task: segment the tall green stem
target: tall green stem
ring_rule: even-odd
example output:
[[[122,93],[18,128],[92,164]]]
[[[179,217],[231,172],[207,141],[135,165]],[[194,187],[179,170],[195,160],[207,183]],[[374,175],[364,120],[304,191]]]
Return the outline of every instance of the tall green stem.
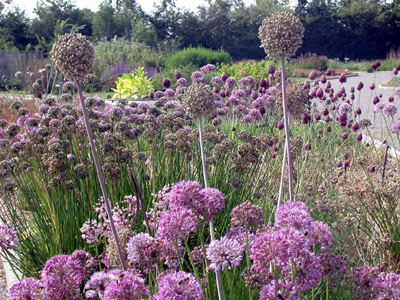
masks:
[[[81,105],[84,120],[88,136],[92,153],[93,158],[101,188],[106,209],[107,213],[110,223],[111,230],[114,237],[120,261],[123,268],[125,270],[127,269],[125,261],[123,255],[116,229],[114,224],[113,217],[109,200],[107,194],[105,182],[102,172],[97,152],[97,150],[90,125],[88,116],[82,91],[80,81],[76,81],[80,103]]]
[[[199,119],[199,133],[200,147],[202,163],[204,182],[205,188],[208,188],[208,178],[206,168],[205,156],[204,151],[203,138],[202,121],[202,117],[200,114]],[[216,280],[219,300],[223,300],[222,282],[221,284],[220,272],[218,270],[216,273]],[[209,222],[210,226],[210,232],[211,240],[215,240],[213,222],[211,221]]]

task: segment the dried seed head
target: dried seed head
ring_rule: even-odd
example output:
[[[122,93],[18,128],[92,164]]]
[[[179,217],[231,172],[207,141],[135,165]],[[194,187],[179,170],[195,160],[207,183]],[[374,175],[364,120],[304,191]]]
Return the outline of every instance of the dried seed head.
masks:
[[[55,66],[60,70],[67,79],[82,80],[87,75],[91,68],[94,58],[94,50],[93,46],[86,38],[86,37],[78,33],[70,33],[58,37],[50,53]]]
[[[269,17],[263,20],[262,24],[259,29],[259,37],[261,41],[261,45],[269,56],[274,59],[279,59],[283,56],[289,58],[295,54],[297,50],[302,44],[302,39],[304,35],[304,27],[298,18],[289,12],[278,12],[273,14]]]
[[[192,117],[197,117],[201,115],[201,114],[206,115],[210,115],[215,110],[214,95],[210,86],[200,83],[195,83],[190,86],[186,89],[184,94],[182,97],[182,103],[188,112]]]

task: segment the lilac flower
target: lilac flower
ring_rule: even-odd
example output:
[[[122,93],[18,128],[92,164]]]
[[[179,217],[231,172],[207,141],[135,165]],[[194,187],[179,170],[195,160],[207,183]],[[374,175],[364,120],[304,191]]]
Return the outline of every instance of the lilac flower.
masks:
[[[180,272],[172,273],[166,275],[161,278],[158,283],[159,288],[157,293],[149,298],[152,300],[199,300],[203,299],[202,290],[200,285],[192,274],[181,271]]]
[[[203,73],[197,72],[199,71],[194,71],[196,72],[193,72],[191,76],[193,84],[194,83],[204,83],[204,78],[202,74]]]
[[[236,82],[235,78],[231,77],[228,77],[226,80],[224,87],[224,88],[228,90],[233,88],[234,86],[235,88]]]
[[[383,114],[384,112],[385,116],[394,116],[397,112],[398,111],[397,106],[393,105],[395,104],[390,103],[388,104],[386,104],[383,109]]]
[[[90,280],[86,282],[85,287],[86,291],[85,296],[87,298],[93,298],[98,296],[101,298],[99,299],[104,299],[104,292],[111,281],[114,279],[112,275],[108,273],[104,272],[95,272],[90,278]]]
[[[41,291],[43,287],[41,281],[33,278],[24,278],[19,282],[13,285],[10,289],[8,295],[8,299],[11,300],[37,300],[42,299],[41,296]]]
[[[374,112],[379,113],[381,113],[383,110],[386,104],[382,102],[378,102],[378,103],[374,105]]]
[[[208,248],[206,257],[211,263],[209,266],[211,270],[216,272],[221,270],[224,271],[227,266],[229,270],[233,267],[239,266],[242,260],[244,249],[244,245],[240,244],[237,240],[228,238],[223,236],[220,240],[214,240],[210,243]]]
[[[158,229],[156,233],[156,237],[163,239],[174,241],[179,241],[183,238],[186,238],[190,232],[195,232],[198,224],[195,214],[191,210],[184,207],[174,207],[169,210],[162,213],[160,217]]]
[[[394,133],[398,133],[396,134],[400,133],[400,119],[398,119],[394,121],[392,125],[392,132]]]
[[[352,106],[350,104],[343,102],[345,103],[340,104],[339,107],[339,112],[340,114],[344,114],[351,113],[352,109]]]
[[[288,201],[283,205],[278,208],[275,217],[275,227],[277,228],[288,227],[292,227],[298,230],[302,231],[306,230],[310,231],[312,227],[312,220],[309,209],[303,202],[293,201]]]
[[[126,271],[121,274],[122,278],[115,280],[111,281],[106,288],[104,294],[104,300],[138,300],[147,295],[148,295],[148,289],[145,284],[145,280]]]
[[[211,64],[208,64],[200,68],[200,71],[203,73],[209,73],[215,70],[216,68],[215,66]]]
[[[256,229],[261,226],[264,222],[264,216],[261,208],[252,204],[249,200],[248,200],[243,203],[237,206],[232,210],[231,214],[231,222],[232,226],[237,227],[242,226],[247,229]]]
[[[13,230],[6,225],[0,225],[0,247],[4,249],[9,250],[14,249],[18,243],[17,232]]]

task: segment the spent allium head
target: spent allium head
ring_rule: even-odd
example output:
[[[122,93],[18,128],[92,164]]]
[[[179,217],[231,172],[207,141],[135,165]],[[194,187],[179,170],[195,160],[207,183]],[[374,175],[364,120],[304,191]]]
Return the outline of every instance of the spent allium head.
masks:
[[[184,94],[182,98],[182,103],[190,115],[194,117],[198,117],[201,115],[205,115],[207,116],[213,113],[215,109],[215,101],[214,94],[210,86],[200,83],[195,83],[188,87]]]
[[[297,50],[302,44],[302,39],[304,35],[304,28],[299,19],[293,14],[289,12],[279,12],[271,14],[271,16],[263,20],[262,24],[259,29],[259,37],[261,41],[261,44],[267,54],[274,59],[279,59],[283,56],[289,58],[295,54]]]
[[[397,106],[391,103],[387,104],[386,104],[383,109],[383,112],[385,116],[394,116],[397,112],[398,111]]]
[[[55,65],[64,75],[68,79],[82,80],[87,75],[91,68],[94,58],[94,47],[86,38],[86,37],[78,33],[70,33],[59,36],[53,46],[50,54]]]
[[[226,268],[231,269],[232,267],[239,266],[242,260],[244,249],[244,245],[240,243],[235,239],[223,237],[219,240],[214,240],[210,243],[208,248],[206,258],[212,263],[208,266],[215,272],[222,270],[222,272]]]
[[[19,282],[13,285],[10,289],[8,295],[8,299],[11,300],[37,300],[42,299],[41,294],[42,289],[43,287],[42,282],[34,278],[24,278]]]
[[[264,216],[261,208],[257,206],[252,204],[248,199],[245,202],[237,206],[232,210],[231,214],[231,226],[236,227],[242,226],[249,230],[250,228],[255,230],[261,226],[264,222]]]
[[[275,215],[275,227],[277,228],[288,227],[292,227],[298,230],[302,231],[306,230],[310,231],[312,227],[312,220],[310,212],[307,206],[303,202],[293,201],[289,201],[279,207],[278,207],[277,211]]]
[[[110,282],[105,290],[104,295],[104,300],[139,300],[148,295],[148,289],[145,284],[145,280],[126,271],[120,275],[118,279]]]
[[[158,292],[149,299],[153,300],[199,300],[203,299],[202,290],[200,285],[192,274],[181,271],[175,273],[171,273],[164,276],[158,281]]]
[[[179,241],[183,238],[186,238],[190,232],[195,232],[198,224],[195,214],[189,209],[182,207],[175,207],[163,212],[160,217],[158,229],[156,233],[156,237],[173,241]]]
[[[7,250],[14,249],[18,243],[17,232],[13,230],[6,225],[0,225],[0,248],[2,248]]]

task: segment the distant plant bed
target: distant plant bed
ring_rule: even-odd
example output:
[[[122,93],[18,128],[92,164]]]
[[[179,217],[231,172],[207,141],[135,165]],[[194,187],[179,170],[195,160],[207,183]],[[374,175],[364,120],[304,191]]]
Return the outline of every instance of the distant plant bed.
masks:
[[[291,59],[290,62],[295,64],[296,66],[300,68],[311,69],[315,69],[319,71],[324,71],[328,69],[329,61],[328,57],[326,56],[318,56],[317,54],[313,53],[307,53],[305,54],[300,56],[294,59]]]
[[[382,83],[382,86],[385,87],[399,87],[400,85],[400,78],[396,77],[394,77],[394,78],[386,82]]]
[[[144,68],[139,67],[136,72],[130,73],[126,73],[121,76],[123,77],[118,77],[118,81],[116,83],[116,89],[112,89],[115,93],[112,99],[140,99],[146,97],[148,93],[154,90],[151,80],[147,76],[143,69]]]
[[[173,55],[167,60],[166,65],[167,69],[178,69],[187,65],[191,65],[199,67],[203,66],[207,64],[211,64],[215,65],[219,63],[224,63],[228,64],[231,60],[231,55],[227,52],[221,49],[217,51],[205,48],[199,47],[197,48],[187,48],[183,50],[177,52]]]

